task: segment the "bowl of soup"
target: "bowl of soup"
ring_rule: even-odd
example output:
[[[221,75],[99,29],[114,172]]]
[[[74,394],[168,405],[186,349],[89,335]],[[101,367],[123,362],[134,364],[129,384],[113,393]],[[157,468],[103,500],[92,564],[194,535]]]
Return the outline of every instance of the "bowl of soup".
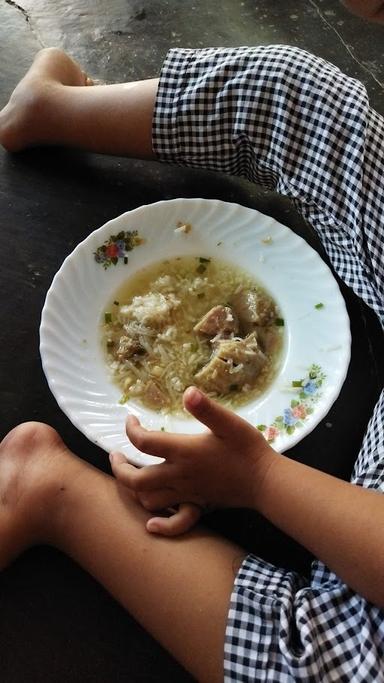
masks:
[[[120,450],[135,465],[149,464],[158,460],[135,449],[126,438],[125,421],[128,412],[135,414],[146,428],[195,434],[205,428],[183,409],[182,394],[191,383],[253,424],[277,450],[282,451],[297,443],[322,420],[339,393],[347,371],[350,354],[350,328],[344,300],[329,267],[304,240],[269,216],[236,204],[206,199],[177,199],[143,206],[118,216],[93,232],[70,253],[54,278],[45,300],[40,330],[40,346],[43,368],[51,389],[63,411],[85,435],[107,451]]]

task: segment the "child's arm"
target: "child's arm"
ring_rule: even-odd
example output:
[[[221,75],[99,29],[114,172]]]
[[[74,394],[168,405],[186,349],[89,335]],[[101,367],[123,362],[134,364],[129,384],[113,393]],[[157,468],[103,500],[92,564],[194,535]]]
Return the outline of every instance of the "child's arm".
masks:
[[[190,436],[145,431],[135,418],[129,418],[127,432],[132,442],[141,450],[166,458],[164,463],[139,470],[117,459],[111,459],[116,477],[135,491],[144,506],[150,510],[158,510],[186,501],[203,506],[253,508],[308,549],[357,592],[376,604],[384,607],[384,498],[382,494],[350,484],[294,461],[273,451],[258,431],[234,414],[210,400],[195,389],[188,389],[185,395],[185,407],[211,430],[203,434]],[[188,526],[187,516],[181,511],[179,521],[181,529]],[[155,531],[157,522],[155,517],[151,531]]]

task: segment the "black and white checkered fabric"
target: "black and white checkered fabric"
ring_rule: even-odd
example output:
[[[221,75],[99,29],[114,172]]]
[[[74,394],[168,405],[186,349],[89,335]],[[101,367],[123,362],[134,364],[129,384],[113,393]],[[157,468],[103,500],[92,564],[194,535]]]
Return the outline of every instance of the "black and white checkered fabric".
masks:
[[[161,75],[153,123],[153,148],[160,160],[187,166],[201,167],[241,176],[292,198],[297,208],[317,232],[338,274],[376,313],[384,326],[384,119],[369,108],[366,91],[361,83],[342,74],[336,67],[297,48],[280,46],[255,48],[174,49],[168,53]],[[328,682],[384,682],[384,613],[352,591],[320,562],[314,563],[310,582],[292,572],[279,569],[250,554],[244,562],[236,579],[229,612],[225,648],[225,681]],[[352,479],[356,484],[384,491],[384,397],[383,393],[368,426]]]

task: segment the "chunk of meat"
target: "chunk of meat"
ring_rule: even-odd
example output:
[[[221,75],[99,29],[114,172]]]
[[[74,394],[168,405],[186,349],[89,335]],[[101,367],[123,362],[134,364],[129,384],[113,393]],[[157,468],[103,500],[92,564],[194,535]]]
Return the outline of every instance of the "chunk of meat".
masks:
[[[163,407],[168,403],[167,397],[153,380],[149,380],[144,388],[143,397],[147,404],[156,409]]]
[[[238,338],[227,340],[222,340],[217,343],[215,351],[209,361],[195,376],[196,383],[207,391],[213,391],[219,394],[224,394],[253,382],[260,373],[267,361],[266,357],[259,347],[256,334],[252,333],[243,339]]]
[[[216,355],[225,360],[229,360],[232,359],[235,364],[247,364],[258,365],[258,369],[265,363],[266,359],[259,346],[256,334],[254,332],[243,338],[237,338],[226,340],[220,340],[217,346]]]
[[[228,336],[232,334],[237,334],[238,330],[238,321],[237,317],[229,306],[217,305],[208,311],[198,323],[194,326],[193,331],[199,334],[202,334],[214,337],[218,335],[223,336]]]
[[[120,361],[126,360],[130,358],[137,353],[143,352],[144,350],[140,344],[138,338],[129,337],[124,335],[119,338],[118,346],[115,353],[115,357]]]
[[[270,325],[266,326],[254,326],[254,330],[257,336],[258,341],[260,346],[264,353],[270,356],[277,350],[280,340],[280,336],[278,333],[278,328],[274,325]]]
[[[275,307],[272,301],[258,292],[251,290],[242,289],[236,292],[232,298],[231,303],[238,317],[241,326],[244,332],[250,332],[255,325],[263,326],[272,324],[276,317],[276,312]]]

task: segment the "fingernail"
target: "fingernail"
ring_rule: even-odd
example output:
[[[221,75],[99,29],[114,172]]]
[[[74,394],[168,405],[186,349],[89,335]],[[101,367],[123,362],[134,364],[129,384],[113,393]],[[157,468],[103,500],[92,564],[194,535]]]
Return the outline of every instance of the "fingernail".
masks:
[[[203,397],[201,393],[196,387],[193,386],[188,388],[188,402],[191,406],[195,406],[196,407],[201,401]]]

